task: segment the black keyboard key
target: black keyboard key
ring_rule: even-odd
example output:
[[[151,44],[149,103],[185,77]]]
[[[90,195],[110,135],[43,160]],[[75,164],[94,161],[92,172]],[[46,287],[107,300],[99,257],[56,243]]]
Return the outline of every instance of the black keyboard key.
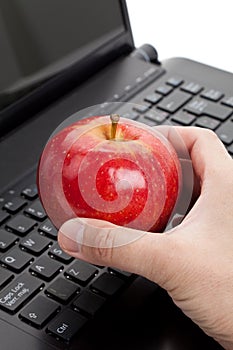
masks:
[[[71,310],[67,309],[61,313],[59,313],[57,317],[50,323],[47,329],[48,332],[52,335],[66,342],[70,342],[72,339],[77,333],[85,324],[87,320],[86,318],[76,312],[75,312]]]
[[[0,229],[0,252],[5,252],[7,250],[16,243],[17,239],[17,237],[11,233],[3,229]]]
[[[19,197],[15,197],[10,200],[6,202],[5,201],[4,207],[10,214],[14,214],[18,212],[20,210],[27,204],[26,200],[23,199]]]
[[[90,264],[80,260],[77,260],[66,270],[65,275],[67,276],[76,282],[83,285],[86,285],[98,272],[97,268]]]
[[[134,111],[130,111],[130,112],[123,113],[122,117],[134,120],[137,120],[139,117],[139,113],[138,113]]]
[[[32,302],[23,309],[19,316],[22,320],[37,328],[41,328],[45,326],[54,315],[58,312],[60,308],[58,304],[51,300],[43,296],[37,296]]]
[[[146,118],[142,116],[137,120],[140,122],[152,127],[157,126],[158,124],[157,122],[152,120],[153,119]]]
[[[38,194],[37,188],[35,184],[31,184],[33,185],[28,186],[22,190],[21,195],[25,197],[26,199],[33,200],[37,198]]]
[[[182,125],[186,126],[190,125],[195,121],[196,117],[193,115],[182,111],[178,111],[180,112],[177,112],[177,114],[173,116],[171,120],[179,123]]]
[[[179,109],[191,99],[191,96],[186,93],[180,91],[176,91],[171,94],[163,99],[157,106],[158,108],[163,110],[169,113],[174,113]]]
[[[223,104],[230,107],[233,107],[233,96],[228,96],[230,97],[226,97],[220,102]]]
[[[31,234],[21,241],[20,246],[25,250],[29,252],[34,255],[39,255],[47,249],[51,243],[51,242],[48,238],[44,237],[41,235],[36,231],[35,231],[31,233]]]
[[[196,122],[195,125],[201,127],[207,128],[213,130],[214,130],[220,125],[220,121],[217,120],[207,116],[201,116],[203,117],[199,117]]]
[[[52,246],[48,253],[51,257],[62,262],[63,263],[67,264],[71,262],[74,258],[64,252],[60,247],[58,243],[56,243],[56,244]]]
[[[229,120],[222,124],[216,131],[216,133],[224,144],[226,145],[230,145],[233,141],[233,121]]]
[[[156,90],[156,92],[161,94],[161,95],[165,96],[172,92],[173,90],[172,86],[166,85],[163,85],[159,86]]]
[[[2,256],[0,260],[2,264],[3,264],[9,268],[11,270],[15,272],[19,272],[21,271],[29,265],[33,260],[33,259],[29,254],[25,253],[22,251],[16,246]]]
[[[212,101],[218,101],[223,97],[223,93],[220,91],[213,89],[206,89],[201,93],[201,97],[208,99]]]
[[[106,273],[104,273],[98,277],[99,278],[95,280],[91,286],[92,289],[97,291],[98,292],[107,296],[112,296],[116,293],[123,287],[124,283],[124,281],[116,276],[112,274]]]
[[[6,221],[10,216],[7,212],[0,210],[0,225]]]
[[[24,303],[33,297],[36,293],[40,291],[43,285],[39,280],[33,277],[26,273],[19,276],[0,292],[0,307],[5,311],[13,314],[17,312],[21,308]]]
[[[177,87],[182,84],[183,80],[182,78],[178,77],[172,77],[168,79],[166,83],[174,87]]]
[[[231,114],[232,112],[233,111],[228,108],[202,99],[197,98],[193,100],[186,106],[185,106],[184,110],[190,113],[198,116],[202,116],[203,115],[212,117],[220,120],[222,121],[226,120]]]
[[[64,278],[59,277],[58,279],[57,279],[51,284],[50,285],[45,292],[48,296],[53,298],[59,302],[65,304],[69,302],[70,300],[74,295],[76,293],[80,290],[75,284]]]
[[[228,145],[228,149],[227,147],[229,153],[232,155],[233,155],[233,143],[229,146]]]
[[[187,82],[189,83],[185,83],[181,88],[181,90],[192,94],[195,95],[199,93],[200,93],[200,92],[203,88],[202,86],[197,83],[193,82]]]
[[[151,120],[159,124],[165,121],[169,116],[170,115],[166,112],[160,111],[162,110],[151,109],[150,111],[145,114],[144,118]]]
[[[38,277],[46,281],[50,281],[51,280],[62,270],[63,266],[59,263],[55,261],[47,256],[42,256],[30,267],[30,271]]]
[[[14,277],[13,273],[12,273],[6,269],[2,268],[0,268],[0,289],[1,289],[14,278]]]
[[[15,233],[21,236],[24,236],[32,230],[36,224],[36,222],[30,218],[23,216],[25,215],[18,214],[18,215],[14,217],[7,223],[6,227],[11,230]]]
[[[149,95],[148,94],[145,98],[145,101],[150,102],[148,103],[154,104],[158,103],[162,98],[162,96],[158,94],[154,93],[153,93]]]
[[[74,308],[83,313],[93,317],[101,308],[104,304],[105,302],[105,298],[99,295],[95,294],[90,291],[86,290],[85,290],[74,300],[73,304]]]
[[[111,272],[112,272],[117,275],[118,275],[122,278],[123,278],[127,279],[133,275],[132,273],[125,271],[115,268],[111,268],[107,269]]]
[[[42,205],[38,199],[37,201],[33,203],[28,207],[25,209],[25,213],[26,213],[36,220],[41,221],[43,221],[47,216],[42,206]]]
[[[57,230],[53,225],[50,220],[47,219],[44,223],[40,225],[38,230],[43,233],[50,238],[57,239],[57,235],[58,231]]]
[[[144,113],[148,111],[150,107],[150,105],[142,104],[137,104],[139,105],[135,105],[133,108],[133,110],[141,114]]]

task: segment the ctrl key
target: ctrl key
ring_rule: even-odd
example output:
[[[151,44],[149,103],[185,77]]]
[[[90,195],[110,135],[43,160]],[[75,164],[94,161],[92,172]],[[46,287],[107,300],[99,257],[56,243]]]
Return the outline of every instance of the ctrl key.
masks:
[[[47,329],[48,333],[49,333],[55,337],[66,342],[70,342],[71,340],[75,335],[84,325],[87,321],[87,319],[72,310],[66,309],[55,318],[49,325]]]

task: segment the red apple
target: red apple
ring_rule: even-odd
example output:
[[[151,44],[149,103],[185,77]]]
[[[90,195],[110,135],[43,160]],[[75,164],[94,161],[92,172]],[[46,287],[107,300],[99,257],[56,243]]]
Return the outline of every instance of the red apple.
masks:
[[[113,124],[109,116],[103,116],[83,119],[63,129],[48,142],[41,156],[38,172],[38,184],[41,201],[48,215],[56,227],[60,227],[66,220],[76,217],[86,217],[106,220],[118,225],[125,226],[146,231],[158,232],[164,229],[170,217],[178,197],[181,181],[181,169],[178,157],[173,147],[158,131],[138,122],[123,118]]]

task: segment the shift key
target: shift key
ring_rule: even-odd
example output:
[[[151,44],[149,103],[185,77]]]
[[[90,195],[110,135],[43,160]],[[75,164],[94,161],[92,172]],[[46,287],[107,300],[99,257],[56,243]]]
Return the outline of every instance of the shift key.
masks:
[[[39,292],[43,285],[40,281],[26,273],[20,276],[11,282],[5,289],[0,292],[0,308],[9,313],[13,314],[17,312],[25,302],[32,298],[37,292]]]

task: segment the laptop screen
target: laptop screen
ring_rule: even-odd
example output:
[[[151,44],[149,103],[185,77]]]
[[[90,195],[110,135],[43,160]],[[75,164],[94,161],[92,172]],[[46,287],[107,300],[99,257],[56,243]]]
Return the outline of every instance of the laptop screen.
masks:
[[[119,35],[126,30],[124,25],[120,2],[117,0],[100,0],[96,1],[90,0],[51,0],[44,2],[40,0],[12,0],[10,1],[0,0],[0,81],[0,111],[23,95],[27,92],[32,90],[42,82],[46,80],[65,69]]]

